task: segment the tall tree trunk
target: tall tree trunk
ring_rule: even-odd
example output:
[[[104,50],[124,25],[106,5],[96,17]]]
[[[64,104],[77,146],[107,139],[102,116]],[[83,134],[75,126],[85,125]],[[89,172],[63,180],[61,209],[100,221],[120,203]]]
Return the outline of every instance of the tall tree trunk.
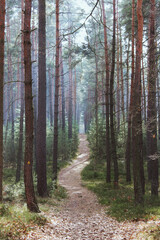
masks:
[[[62,160],[65,160],[66,156],[66,150],[65,152],[66,146],[66,132],[65,127],[66,129],[65,122],[65,94],[64,77],[63,61],[62,50],[62,43],[60,46],[60,72],[61,80],[60,78],[61,88],[61,110],[60,108],[62,119],[62,146],[63,144],[62,153]]]
[[[17,161],[16,178],[16,182],[18,182],[20,181],[21,173],[21,166],[23,154],[23,126],[24,108],[24,45],[23,47],[24,37],[23,31],[24,25],[24,0],[21,0],[21,27],[22,31],[21,40],[21,91],[21,97],[20,101],[21,105],[20,110],[20,119],[19,136],[19,143],[17,157]]]
[[[53,151],[53,180],[57,181],[57,169],[58,151],[58,101],[59,95],[58,97],[59,91],[59,82],[60,76],[59,76],[60,71],[59,66],[59,52],[60,47],[59,34],[59,0],[56,0],[56,57],[55,68],[56,66],[55,73],[55,96],[54,113],[54,134]]]
[[[146,115],[146,97],[145,82],[145,76],[144,69],[144,65],[143,56],[142,59],[142,70],[143,84],[143,105],[144,119],[145,127],[146,125],[147,118]]]
[[[98,146],[99,139],[98,134],[98,64],[97,49],[97,43],[96,41],[95,51],[96,49],[95,54],[95,63],[96,67],[95,78],[96,82],[95,80],[95,126],[96,134],[95,138],[96,144],[96,153],[94,165],[94,174],[96,177],[96,166],[98,162],[99,151]]]
[[[37,65],[34,63],[32,63],[32,70],[33,76],[32,74],[33,80],[33,89],[32,91],[34,96],[33,100],[34,116],[34,125],[33,123],[34,129],[34,145],[33,143],[34,158],[33,158],[35,161],[34,167],[36,174],[37,172],[37,127],[38,109],[38,78]],[[38,39],[37,35],[35,31],[33,31],[32,34],[32,55],[33,61],[38,61],[38,54],[37,49],[38,43]],[[34,0],[32,6],[33,11],[33,15],[34,17],[35,4]],[[33,30],[35,27],[35,21],[33,16],[32,25]]]
[[[72,55],[71,48],[71,38],[70,34],[68,39],[69,55],[69,99],[68,114],[68,138],[71,139],[72,139],[72,117],[73,113],[72,98],[72,87],[73,81],[72,77],[73,79],[72,72],[72,67],[71,62],[72,64],[72,58],[71,53]]]
[[[105,98],[106,104],[106,168],[107,166],[106,173],[106,182],[111,182],[111,160],[110,143],[110,137],[109,120],[109,69],[108,52],[107,34],[106,27],[107,29],[106,22],[106,17],[105,13],[104,0],[102,0],[102,7],[104,31],[104,35],[105,53],[105,64],[106,82],[105,80],[106,88]]]
[[[37,186],[38,194],[42,197],[47,196],[47,187],[46,166],[46,29],[45,31],[46,25],[46,21],[45,10],[46,12],[45,0],[39,0],[39,44],[38,49],[39,47],[38,56],[38,79],[39,77],[38,86],[38,111],[37,132]]]
[[[104,79],[105,81],[104,76],[104,71],[102,71],[101,78],[101,91],[102,99],[101,97],[102,107],[102,117],[104,121],[105,119],[105,84]]]
[[[121,106],[123,119],[124,131],[124,136],[125,134],[125,116],[124,101],[124,83],[123,68],[123,62],[122,58],[123,52],[122,45],[122,41],[121,26],[120,28],[120,58],[121,74]]]
[[[160,89],[159,77],[157,77],[157,89],[158,95],[157,93],[158,97],[158,138],[160,141],[160,91],[159,93]]]
[[[130,68],[129,63],[129,59],[130,45],[130,39],[128,39],[128,43],[127,56],[126,63],[127,67],[126,80],[127,89],[126,100],[126,116],[128,122],[129,110],[129,71],[130,73],[129,66]]]
[[[30,0],[25,0],[24,31],[24,54],[25,76],[25,150],[24,171],[24,177],[25,189],[27,204],[28,209],[31,211],[35,212],[39,212],[39,210],[35,196],[33,181],[32,169],[33,161],[33,113],[32,98],[33,100],[32,93],[32,83],[31,62],[31,46],[30,37],[31,29],[30,25],[31,19],[31,7],[32,1]]]
[[[64,75],[63,64],[62,49],[62,44],[60,47],[61,64],[61,82],[62,96],[62,130],[64,134],[65,132],[65,95],[64,80]]]
[[[133,112],[132,125],[132,137],[133,153],[132,151],[133,159],[133,169],[134,183],[134,187],[135,199],[136,203],[143,203],[143,194],[141,165],[143,161],[142,144],[142,129],[141,108],[141,63],[142,49],[143,29],[143,24],[142,5],[142,1],[144,0],[138,0],[137,3],[137,9],[138,29],[137,37],[136,50],[136,67],[134,83],[133,94],[133,104],[132,108]]]
[[[8,73],[7,75],[9,83],[9,110],[10,108],[9,115],[9,120],[11,123],[11,139],[10,152],[11,152],[9,161],[13,164],[15,164],[15,149],[14,138],[15,140],[14,133],[14,105],[15,107],[14,100],[14,89],[13,76],[12,59],[11,53],[9,47],[10,41],[11,43],[11,39],[10,22],[9,15],[8,12],[6,16],[7,20],[7,26],[8,24],[7,31],[7,55],[8,69]]]
[[[134,61],[135,56],[134,52],[135,46],[134,34],[135,28],[135,0],[132,0],[132,64],[131,81],[131,85],[130,102],[129,110],[128,123],[128,131],[127,135],[126,150],[125,154],[126,166],[126,181],[129,182],[131,181],[131,162],[131,157],[132,147],[131,149],[132,143],[132,115],[133,97],[133,85],[134,79],[135,65]]]
[[[116,144],[115,132],[114,115],[114,82],[115,64],[115,40],[116,42],[115,33],[116,17],[115,4],[116,6],[115,0],[113,0],[113,32],[112,49],[112,65],[111,69],[110,84],[110,120],[111,138],[111,152],[114,165],[114,181],[115,187],[117,186],[118,182],[118,163],[117,159]]]
[[[120,86],[119,73],[120,67],[119,58],[120,48],[119,44],[120,46],[119,41],[119,30],[118,15],[118,0],[117,1],[117,22],[116,20],[117,24],[117,129],[119,132],[120,128],[120,118],[121,112],[120,108],[121,104],[120,95]]]
[[[23,84],[25,83],[22,83],[21,90],[21,104],[20,115],[20,119],[19,136],[19,142],[17,157],[17,161],[16,178],[16,182],[19,182],[20,181],[21,173],[21,166],[23,155],[23,125],[24,109],[24,88]],[[24,76],[22,76],[21,79],[21,81],[24,81]],[[24,73],[23,69],[22,72]]]
[[[74,98],[73,96],[74,102],[73,100],[74,104],[74,128],[76,126],[76,122],[77,110],[77,77],[76,72],[76,68],[75,66],[74,73],[74,81],[73,88]]]
[[[0,3],[0,201],[2,201],[2,188],[3,170],[3,90],[4,72],[4,43],[5,25],[5,0],[1,0]]]
[[[49,86],[49,105],[50,119],[50,125],[53,126],[53,100],[52,90],[52,86],[53,82],[52,81],[51,70],[49,66],[48,72]]]
[[[158,180],[158,166],[157,145],[157,118],[156,113],[157,115],[156,108],[156,75],[157,77],[156,68],[156,61],[155,56],[156,52],[155,37],[155,0],[150,0],[151,7],[150,12],[150,19],[149,40],[149,50],[148,69],[149,67],[148,76],[148,102],[147,123],[147,138],[148,160],[149,178],[151,181],[151,194],[157,196],[158,194],[158,189],[159,185]]]

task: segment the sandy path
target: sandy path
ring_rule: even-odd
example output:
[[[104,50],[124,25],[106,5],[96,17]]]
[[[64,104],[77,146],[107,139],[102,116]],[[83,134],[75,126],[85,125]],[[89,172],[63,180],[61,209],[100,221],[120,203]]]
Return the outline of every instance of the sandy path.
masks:
[[[52,210],[47,214],[47,218],[51,221],[43,227],[36,230],[38,231],[31,232],[26,239],[61,240],[69,239],[74,240],[94,240],[131,239],[131,237],[138,227],[138,223],[133,223],[125,222],[119,223],[115,220],[111,218],[106,215],[104,207],[98,204],[97,197],[91,192],[82,186],[81,181],[80,173],[82,170],[88,163],[89,150],[87,146],[86,135],[80,135],[79,155],[73,162],[71,165],[61,171],[59,175],[59,182],[62,186],[66,188],[68,192],[69,198],[63,203],[59,212]]]

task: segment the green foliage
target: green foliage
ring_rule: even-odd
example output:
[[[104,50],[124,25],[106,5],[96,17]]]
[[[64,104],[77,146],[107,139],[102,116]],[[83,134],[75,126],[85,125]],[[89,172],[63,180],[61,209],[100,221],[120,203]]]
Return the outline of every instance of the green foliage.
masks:
[[[11,167],[5,167],[3,170],[3,177],[5,184],[10,184],[15,181],[15,177],[16,173],[15,169]]]
[[[56,182],[54,181],[50,178],[49,177],[47,184],[48,184],[48,188],[49,196],[55,199],[59,200],[63,199],[67,197],[67,194],[65,188],[61,187],[60,185],[56,185]]]
[[[9,206],[4,204],[0,206],[0,209],[3,209],[0,216],[0,239],[8,240],[11,239],[19,240],[21,235],[25,234],[32,229],[33,230],[37,225],[40,226],[44,225],[47,221],[47,220],[43,215],[35,214],[37,213],[32,213],[29,211],[27,209],[26,205],[22,206],[18,205],[11,205]]]
[[[78,132],[78,126],[74,125],[73,127],[72,138],[71,142],[70,145],[71,143],[70,150],[71,158],[75,158],[76,157],[76,153],[77,153],[79,143]]]
[[[118,189],[116,189],[112,183],[108,184],[105,181],[105,165],[100,164],[96,165],[97,172],[97,176],[95,178],[93,169],[95,168],[94,161],[91,161],[89,165],[82,171],[82,178],[85,185],[97,195],[100,203],[108,206],[107,210],[107,214],[115,218],[119,221],[123,221],[128,220],[137,221],[141,219],[147,220],[153,217],[160,217],[160,211],[159,207],[160,203],[160,199],[151,197],[150,194],[149,184],[146,188],[146,193],[145,197],[144,206],[139,205],[135,206],[134,197],[133,184],[125,184],[125,174],[120,175],[120,177]],[[120,165],[120,172],[123,173],[123,169],[124,165],[122,162]]]
[[[18,204],[17,203],[18,202],[20,198],[21,192],[23,189],[21,185],[19,185],[15,184],[11,186],[14,188],[13,193],[12,197],[11,195],[12,204],[0,204],[0,239],[12,239],[19,240],[21,235],[26,234],[31,230],[35,230],[34,229],[37,225],[40,226],[46,224],[47,220],[43,213],[39,214],[35,213],[32,213],[28,210],[24,199]],[[44,198],[42,198],[38,197],[38,199],[39,205],[41,210],[45,211],[49,211],[51,206],[57,206],[57,203],[61,200],[67,197],[67,195],[66,190],[62,187],[58,185],[56,188],[53,182],[52,185],[52,189],[50,192],[50,197]],[[16,200],[16,205],[13,201],[14,198]],[[20,189],[22,190],[18,191],[18,185]],[[11,194],[11,190],[9,190],[9,194]],[[17,193],[15,193],[16,189],[17,187]],[[9,188],[11,187],[10,185]],[[16,198],[14,197],[17,196]]]
[[[16,158],[18,149],[19,131],[19,118],[16,118],[14,121],[14,143],[13,141],[12,124],[10,123],[8,123],[8,128],[7,126],[5,127],[3,132],[4,132],[3,136],[4,144],[4,162],[13,166],[14,169],[16,166]]]
[[[67,130],[64,133],[60,127],[58,134],[59,134],[58,137],[58,155],[59,163],[57,163],[61,166],[59,167],[63,167],[63,163],[68,161],[69,159],[70,161],[70,151],[69,142]]]
[[[105,168],[104,164],[96,164],[96,176],[94,172],[95,169],[94,164],[92,159],[92,162],[84,168],[82,172],[82,176],[84,181],[88,181],[92,180],[92,181],[105,179]]]
[[[7,201],[13,201],[15,200],[20,201],[25,199],[25,193],[24,184],[21,180],[20,182],[13,184],[8,184],[4,186],[4,200]]]
[[[53,192],[54,198],[58,200],[59,202],[62,198],[63,199],[67,198],[67,194],[66,189],[60,186],[59,186],[53,190]]]
[[[105,149],[106,151],[105,146],[106,133],[105,128],[105,122],[99,115],[98,122],[97,130],[96,132],[96,127],[95,118],[92,122],[90,126],[90,130],[88,132],[88,137],[89,145],[91,152],[91,159],[95,159],[98,158],[98,162],[103,160],[104,159],[105,159],[106,154]]]
[[[67,165],[68,162],[72,160],[76,155],[78,148],[79,141],[78,136],[78,130],[77,126],[73,126],[73,136],[71,142],[68,138],[68,130],[67,126],[65,132],[63,132],[61,128],[59,128],[58,137],[58,170],[59,170]],[[53,150],[53,130],[51,127],[47,127],[47,160],[48,170],[50,173],[49,175],[53,174],[52,173],[51,164],[52,166]]]
[[[10,214],[9,207],[8,206],[4,204],[0,204],[0,217],[6,216]]]

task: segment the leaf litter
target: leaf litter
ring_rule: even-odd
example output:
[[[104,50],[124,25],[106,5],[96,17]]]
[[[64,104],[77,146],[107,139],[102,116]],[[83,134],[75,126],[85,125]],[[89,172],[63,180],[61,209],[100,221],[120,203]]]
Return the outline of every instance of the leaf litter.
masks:
[[[36,240],[40,239],[47,240],[65,240],[69,239],[74,240],[121,240],[138,239],[138,233],[148,224],[143,221],[133,222],[126,221],[124,222],[119,222],[112,218],[106,215],[106,208],[99,204],[96,195],[84,187],[82,185],[81,178],[80,174],[83,168],[88,164],[89,152],[86,136],[81,134],[80,137],[79,154],[77,158],[73,161],[71,165],[61,170],[59,177],[59,184],[64,187],[65,187],[68,193],[68,198],[63,201],[59,207],[54,206],[47,213],[43,213],[47,218],[48,222],[42,227],[38,227],[29,233],[27,236],[25,234],[20,240]],[[160,225],[160,222],[156,223]]]

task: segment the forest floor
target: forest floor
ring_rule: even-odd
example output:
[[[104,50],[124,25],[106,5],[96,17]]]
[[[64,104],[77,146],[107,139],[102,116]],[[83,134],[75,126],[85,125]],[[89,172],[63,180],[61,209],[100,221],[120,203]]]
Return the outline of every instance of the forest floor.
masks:
[[[116,239],[119,240],[138,239],[136,236],[136,233],[141,231],[147,224],[141,221],[137,222],[119,222],[112,218],[106,215],[106,207],[101,206],[98,202],[96,195],[83,186],[80,174],[82,170],[88,163],[89,154],[88,143],[85,135],[80,135],[80,139],[79,152],[77,158],[67,167],[61,170],[59,177],[59,184],[67,190],[68,194],[68,198],[61,202],[59,206],[55,206],[51,207],[47,213],[41,213],[46,216],[48,221],[43,227],[38,227],[29,233],[28,235],[20,239],[30,240],[34,239],[35,240],[41,239],[46,240],[63,240],[67,239],[76,240],[112,240]],[[144,239],[146,238],[139,238]]]

